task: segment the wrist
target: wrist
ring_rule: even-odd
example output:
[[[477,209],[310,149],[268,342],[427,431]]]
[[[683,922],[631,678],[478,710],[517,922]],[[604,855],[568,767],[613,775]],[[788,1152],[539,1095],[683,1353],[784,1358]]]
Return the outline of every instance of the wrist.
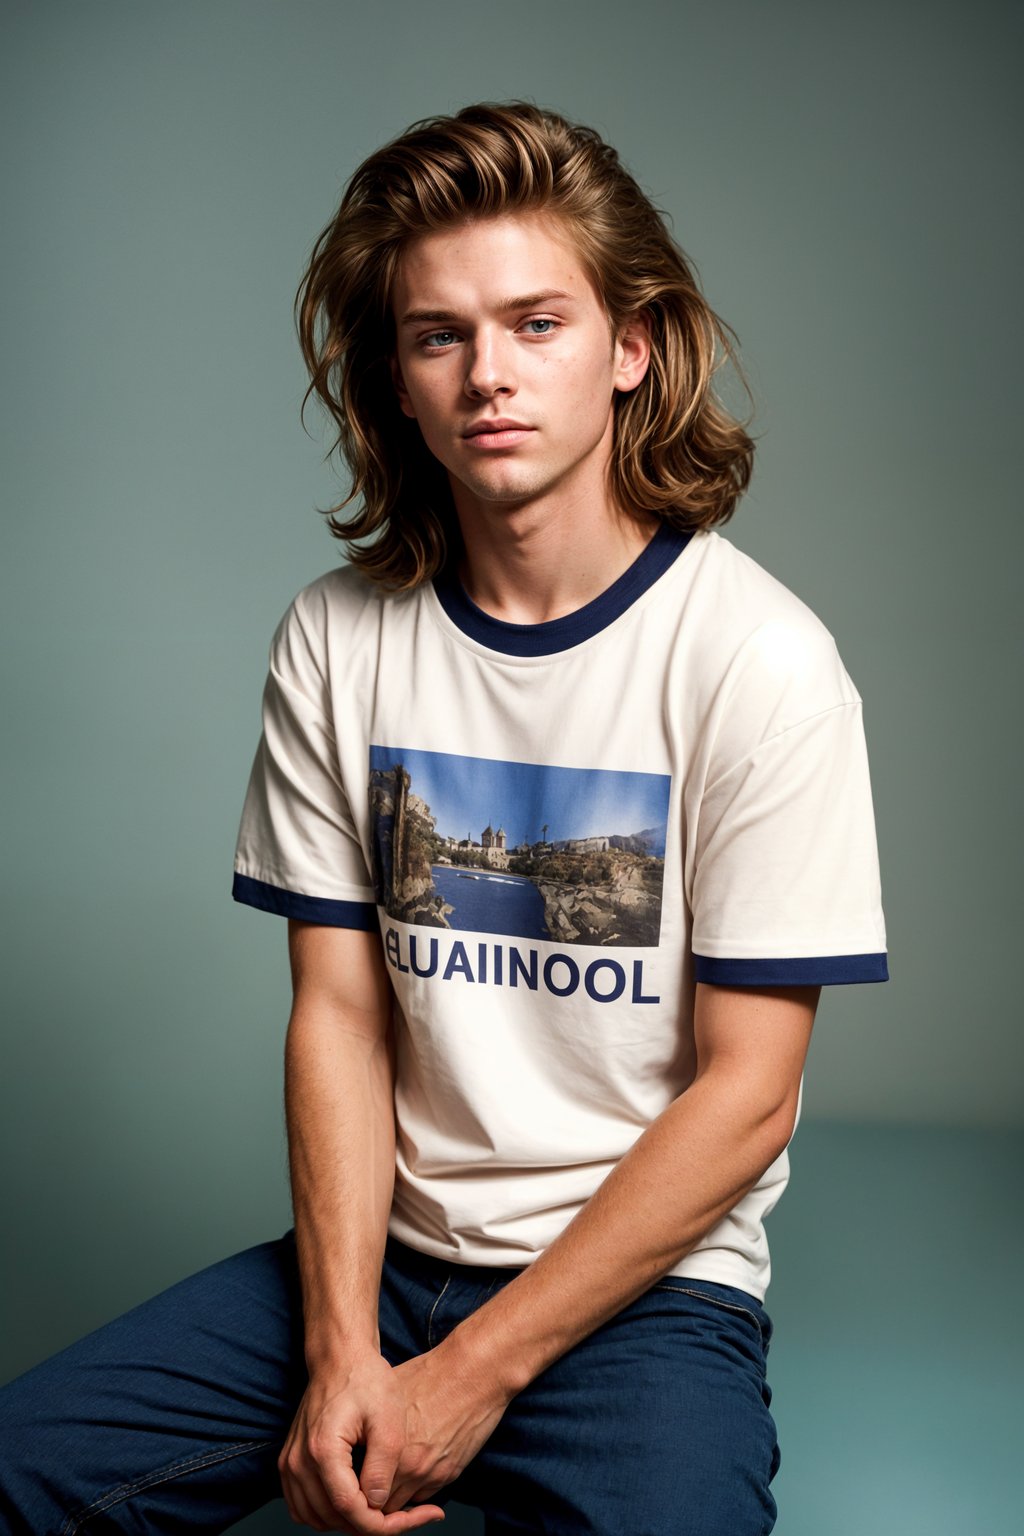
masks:
[[[304,1356],[309,1374],[350,1366],[354,1360],[364,1356],[380,1357],[380,1337],[378,1329],[329,1329],[319,1328],[314,1331],[307,1330],[304,1342]]]
[[[507,1337],[496,1312],[487,1313],[486,1304],[456,1326],[433,1351],[444,1359],[447,1374],[476,1398],[505,1406],[531,1382],[534,1373],[526,1368],[522,1355],[513,1338]]]

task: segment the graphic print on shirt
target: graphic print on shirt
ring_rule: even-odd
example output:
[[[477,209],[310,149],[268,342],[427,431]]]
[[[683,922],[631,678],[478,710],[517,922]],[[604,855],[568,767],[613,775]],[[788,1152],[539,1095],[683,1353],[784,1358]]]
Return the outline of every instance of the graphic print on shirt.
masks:
[[[659,943],[670,776],[647,773],[547,765],[371,745],[369,783],[373,878],[377,903],[393,918],[409,924],[583,945],[653,947]]]

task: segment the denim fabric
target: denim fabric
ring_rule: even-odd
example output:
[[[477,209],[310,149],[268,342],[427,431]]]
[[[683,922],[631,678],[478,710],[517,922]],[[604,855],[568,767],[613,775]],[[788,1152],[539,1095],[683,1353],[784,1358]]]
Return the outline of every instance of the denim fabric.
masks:
[[[275,1463],[305,1388],[301,1295],[293,1229],[277,1239],[248,1248],[186,1278],[40,1363],[0,1389],[0,1530],[13,1536],[100,1536],[100,1532],[158,1536],[185,1531],[221,1532],[282,1492]],[[769,1486],[780,1462],[764,1364],[773,1325],[758,1300],[737,1288],[670,1276],[659,1282],[554,1363],[512,1401],[493,1434],[461,1475],[431,1500],[443,1505],[450,1499],[483,1510],[488,1534],[585,1532],[602,1536],[766,1536],[777,1512]],[[381,1352],[393,1364],[432,1347],[519,1270],[460,1265],[426,1256],[388,1237],[379,1306]]]

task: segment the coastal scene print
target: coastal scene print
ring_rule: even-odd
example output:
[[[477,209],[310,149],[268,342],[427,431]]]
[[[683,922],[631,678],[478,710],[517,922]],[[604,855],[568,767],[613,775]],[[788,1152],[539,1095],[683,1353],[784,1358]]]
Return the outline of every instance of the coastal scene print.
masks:
[[[656,946],[659,939],[670,781],[667,775],[543,765],[373,745],[370,749],[369,793],[375,898],[392,918],[427,927],[507,935],[570,944],[635,947]]]

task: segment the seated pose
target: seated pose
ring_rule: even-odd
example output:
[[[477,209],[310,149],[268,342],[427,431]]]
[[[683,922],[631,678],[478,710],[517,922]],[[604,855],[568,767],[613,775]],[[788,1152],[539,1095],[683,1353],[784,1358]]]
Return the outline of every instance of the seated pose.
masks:
[[[24,1373],[0,1392],[0,1526],[33,1536],[223,1530],[276,1496],[309,1529],[389,1536],[441,1519],[450,1499],[483,1510],[488,1536],[527,1532],[613,1536],[762,1536],[773,1528],[779,1449],[770,1409],[767,1216],[786,1186],[811,1028],[822,985],[887,980],[886,940],[861,698],[827,628],[799,598],[718,532],[750,481],[754,442],[712,389],[719,364],[736,354],[659,212],[595,131],[517,101],[420,121],[360,165],[314,247],[295,300],[302,351],[354,478],[328,523],[348,555],[294,596],[272,636],[258,745],[244,802],[234,865],[234,899],[286,919],[294,995],[284,1060],[293,1228],[192,1275]]]

